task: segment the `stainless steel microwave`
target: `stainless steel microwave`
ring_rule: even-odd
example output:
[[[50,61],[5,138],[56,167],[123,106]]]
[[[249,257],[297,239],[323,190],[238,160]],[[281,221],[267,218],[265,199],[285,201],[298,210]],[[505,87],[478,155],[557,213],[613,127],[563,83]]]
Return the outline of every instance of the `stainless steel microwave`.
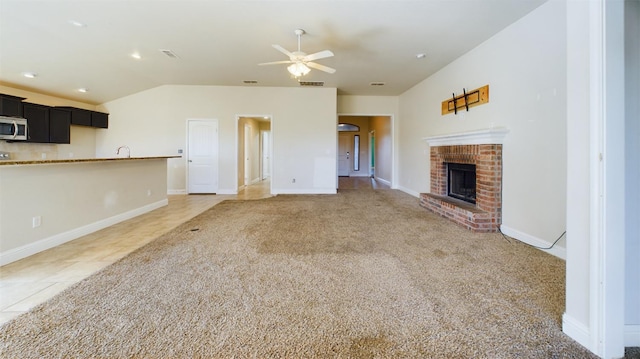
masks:
[[[0,116],[0,140],[21,141],[27,140],[27,131],[28,127],[27,124],[27,120],[23,118],[13,117]]]

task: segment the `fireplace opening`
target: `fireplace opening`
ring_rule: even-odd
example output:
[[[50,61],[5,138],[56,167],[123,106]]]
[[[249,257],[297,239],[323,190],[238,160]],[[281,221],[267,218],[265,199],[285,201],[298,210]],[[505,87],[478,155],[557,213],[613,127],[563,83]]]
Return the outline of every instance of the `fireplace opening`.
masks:
[[[447,163],[447,188],[448,196],[462,200],[474,204],[476,203],[476,166],[472,164]]]

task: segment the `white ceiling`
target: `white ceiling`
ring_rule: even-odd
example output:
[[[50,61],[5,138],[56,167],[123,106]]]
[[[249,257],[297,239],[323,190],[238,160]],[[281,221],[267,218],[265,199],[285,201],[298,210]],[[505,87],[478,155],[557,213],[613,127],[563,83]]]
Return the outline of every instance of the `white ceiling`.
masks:
[[[302,51],[309,53],[329,49],[336,55],[316,62],[337,69],[335,75],[313,70],[303,81],[325,81],[325,87],[336,87],[339,94],[360,95],[399,95],[540,5],[547,0],[387,0],[381,1],[333,0],[208,0],[174,1],[148,0],[0,0],[0,83],[90,103],[98,104],[164,84],[243,86],[245,80],[258,81],[253,86],[300,86],[286,71],[286,65],[258,66],[262,62],[286,60],[286,56],[270,46],[276,43],[293,52],[298,47],[294,29],[301,28],[308,33],[302,37]],[[169,58],[158,49],[170,49],[178,55],[178,59]],[[23,72],[38,73],[35,79],[24,78]],[[132,52],[140,52],[142,60],[130,58]],[[71,20],[83,23],[85,27],[72,26]],[[90,89],[85,95],[76,91],[82,87]],[[386,86],[371,86],[370,82],[384,82]],[[423,60],[415,58],[418,53],[427,54]]]

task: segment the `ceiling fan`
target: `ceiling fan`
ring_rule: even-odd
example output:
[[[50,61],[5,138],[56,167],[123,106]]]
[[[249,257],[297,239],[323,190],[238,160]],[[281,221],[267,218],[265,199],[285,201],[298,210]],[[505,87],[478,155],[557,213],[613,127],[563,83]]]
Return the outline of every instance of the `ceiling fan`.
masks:
[[[312,68],[333,74],[337,70],[311,61],[334,56],[333,52],[326,50],[307,55],[306,53],[301,51],[300,46],[300,40],[305,31],[301,29],[296,29],[294,32],[298,39],[298,47],[297,51],[291,52],[288,51],[279,45],[271,45],[277,50],[288,56],[289,60],[262,63],[258,64],[261,65],[292,64],[287,67],[287,69],[296,79],[309,73],[311,68]]]

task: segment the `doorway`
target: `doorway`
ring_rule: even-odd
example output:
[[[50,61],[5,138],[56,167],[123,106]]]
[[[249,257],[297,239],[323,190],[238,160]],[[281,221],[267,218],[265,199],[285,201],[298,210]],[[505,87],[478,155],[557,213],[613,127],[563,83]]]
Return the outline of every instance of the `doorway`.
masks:
[[[252,148],[253,142],[252,133],[252,129],[249,124],[245,123],[244,126],[244,157],[243,155],[244,163],[244,186],[248,186],[251,181],[251,173],[252,165],[251,167]]]
[[[369,159],[368,163],[369,169],[369,176],[373,178],[374,176],[375,178],[375,158],[376,146],[375,135],[375,131],[370,131],[369,136],[370,149],[369,150]]]
[[[206,119],[189,119],[187,122],[187,152],[186,156],[187,162],[187,193],[204,193],[211,194],[218,192],[218,159],[219,155],[218,150],[218,121]]]
[[[271,152],[271,130],[261,130],[261,139],[262,147],[261,151],[262,155],[261,171],[262,175],[262,180],[266,180],[270,178],[271,172],[270,156]]]
[[[392,186],[393,162],[393,121],[392,116],[386,115],[338,115],[338,143],[337,156],[338,178],[338,189],[341,183],[347,183],[342,179],[346,176],[353,177],[364,177],[371,178],[382,185]]]
[[[239,192],[251,186],[264,185],[264,182],[269,181],[269,187],[272,168],[272,141],[271,120],[271,116],[261,116],[254,115],[250,116],[237,116],[237,150],[238,154],[237,158],[238,190]]]

